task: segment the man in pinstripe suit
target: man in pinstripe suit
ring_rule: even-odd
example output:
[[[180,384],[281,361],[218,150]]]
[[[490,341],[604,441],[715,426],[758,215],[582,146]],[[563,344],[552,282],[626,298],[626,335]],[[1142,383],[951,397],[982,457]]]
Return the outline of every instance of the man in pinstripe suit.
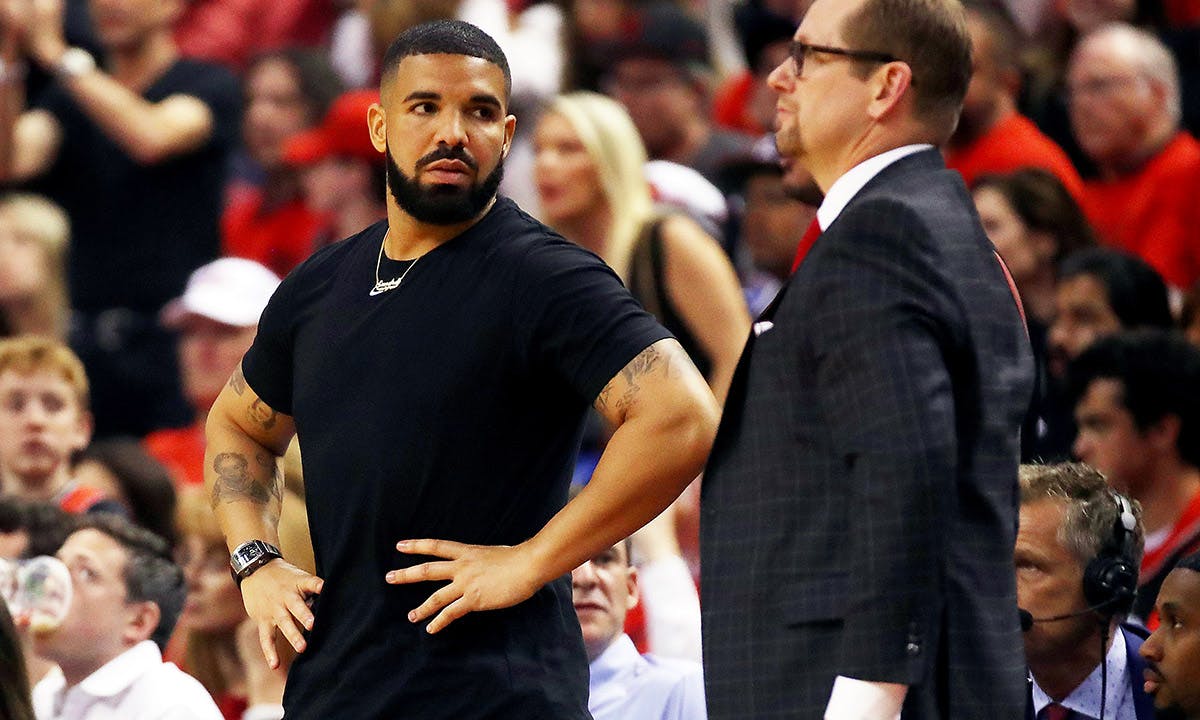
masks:
[[[1025,674],[1012,564],[1017,518],[1018,433],[1032,391],[1033,365],[1019,305],[957,173],[946,170],[937,149],[956,124],[971,70],[971,50],[958,0],[815,0],[795,35],[792,54],[768,79],[778,94],[776,140],[782,155],[807,167],[826,196],[817,214],[822,233],[780,294],[755,325],[734,380],[703,486],[702,559],[706,691],[711,719],[886,718],[1014,718],[1024,711]]]

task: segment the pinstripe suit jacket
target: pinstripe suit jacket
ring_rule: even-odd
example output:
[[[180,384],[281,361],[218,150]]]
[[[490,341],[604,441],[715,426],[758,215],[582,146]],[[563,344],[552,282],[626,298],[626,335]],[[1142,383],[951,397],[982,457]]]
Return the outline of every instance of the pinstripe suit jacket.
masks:
[[[1020,718],[1025,708],[1025,667],[1016,607],[1013,556],[1018,508],[1019,428],[1032,393],[1033,363],[1019,312],[959,175],[945,169],[939,154],[931,149],[903,158],[873,177],[826,230],[775,302],[761,318],[774,326],[749,340],[734,379],[702,489],[702,579],[706,689],[711,719],[821,718],[835,675],[910,685],[904,718],[1000,719]]]

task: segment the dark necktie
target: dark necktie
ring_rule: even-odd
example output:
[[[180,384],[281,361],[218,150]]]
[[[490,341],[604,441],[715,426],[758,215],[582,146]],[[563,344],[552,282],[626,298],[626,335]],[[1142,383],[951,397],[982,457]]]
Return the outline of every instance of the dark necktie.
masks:
[[[1056,703],[1052,703],[1043,708],[1039,716],[1039,720],[1070,720],[1075,717],[1075,713],[1068,709]]]

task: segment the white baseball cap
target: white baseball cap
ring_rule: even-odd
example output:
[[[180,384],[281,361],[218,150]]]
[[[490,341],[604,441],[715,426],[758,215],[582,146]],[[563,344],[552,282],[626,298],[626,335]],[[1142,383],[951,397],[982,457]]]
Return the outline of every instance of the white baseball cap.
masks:
[[[241,258],[228,257],[216,260],[197,269],[190,276],[183,295],[167,304],[160,313],[160,320],[166,327],[178,327],[190,316],[201,316],[230,326],[247,327],[256,325],[271,296],[281,281],[275,273],[257,262]]]

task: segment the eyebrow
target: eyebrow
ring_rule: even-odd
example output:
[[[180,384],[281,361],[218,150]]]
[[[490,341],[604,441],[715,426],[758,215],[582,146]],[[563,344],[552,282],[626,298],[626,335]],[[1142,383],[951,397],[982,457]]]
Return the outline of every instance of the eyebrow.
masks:
[[[491,106],[499,110],[503,108],[502,104],[496,96],[488,93],[483,93],[470,96],[470,102],[474,104],[479,104]],[[414,91],[404,98],[404,102],[438,100],[443,99],[439,93],[430,91]]]

